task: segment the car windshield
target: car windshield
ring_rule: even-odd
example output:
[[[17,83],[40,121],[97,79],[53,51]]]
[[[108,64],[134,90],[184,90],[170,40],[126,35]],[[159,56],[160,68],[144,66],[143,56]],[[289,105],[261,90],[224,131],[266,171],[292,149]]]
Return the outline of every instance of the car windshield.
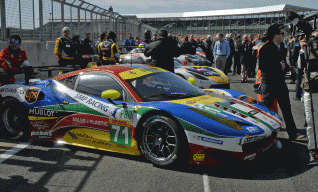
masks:
[[[120,63],[127,64],[133,63],[142,64],[148,64],[142,57],[130,56],[124,56],[126,57],[122,57],[120,60]]]
[[[144,53],[145,49],[146,48],[136,48],[134,49],[129,52],[130,53]]]
[[[133,79],[129,79],[125,81],[135,90],[135,91],[143,101],[163,101],[180,99],[201,96],[206,94],[202,90],[189,83],[182,78],[172,73],[164,72],[157,72]]]

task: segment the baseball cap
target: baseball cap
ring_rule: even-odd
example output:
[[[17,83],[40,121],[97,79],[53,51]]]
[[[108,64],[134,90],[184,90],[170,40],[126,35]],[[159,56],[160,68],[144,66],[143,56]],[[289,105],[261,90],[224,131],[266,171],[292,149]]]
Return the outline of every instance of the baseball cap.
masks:
[[[211,38],[211,36],[209,35],[207,35],[207,38]]]

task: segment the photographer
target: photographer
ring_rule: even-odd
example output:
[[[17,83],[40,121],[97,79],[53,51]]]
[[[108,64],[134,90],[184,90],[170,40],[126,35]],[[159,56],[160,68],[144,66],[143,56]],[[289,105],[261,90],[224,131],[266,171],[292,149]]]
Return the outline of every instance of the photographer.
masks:
[[[315,145],[317,145],[317,135],[318,137],[317,128],[318,124],[314,122],[315,119],[317,123],[317,114],[312,111],[312,95],[317,95],[318,92],[317,81],[318,78],[317,75],[311,77],[315,82],[310,81],[310,85],[308,81],[308,80],[304,82],[303,86],[304,94],[304,100],[305,114],[307,126],[308,147],[310,160],[309,159],[310,163],[318,163],[317,148]],[[305,42],[307,41],[302,41],[301,44],[303,47],[308,44],[307,50],[308,50],[309,58],[309,62],[308,71],[304,73],[306,74],[308,79],[308,74],[309,76],[311,72],[316,72],[318,71],[317,67],[318,63],[318,43],[316,42],[310,42],[310,40],[318,40],[318,32],[315,32],[312,38],[310,38],[309,43]],[[316,134],[316,139],[315,137]]]

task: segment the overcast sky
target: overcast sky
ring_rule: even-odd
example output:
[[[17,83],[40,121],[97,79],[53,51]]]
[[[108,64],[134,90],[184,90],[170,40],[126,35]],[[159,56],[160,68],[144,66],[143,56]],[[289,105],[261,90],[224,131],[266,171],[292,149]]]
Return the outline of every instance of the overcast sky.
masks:
[[[318,0],[105,0],[85,0],[85,1],[103,8],[107,9],[112,5],[114,12],[117,12],[122,15],[127,14],[133,14],[156,13],[165,13],[188,12],[216,10],[229,9],[250,8],[257,7],[278,5],[283,4],[287,4],[304,7],[318,9]]]

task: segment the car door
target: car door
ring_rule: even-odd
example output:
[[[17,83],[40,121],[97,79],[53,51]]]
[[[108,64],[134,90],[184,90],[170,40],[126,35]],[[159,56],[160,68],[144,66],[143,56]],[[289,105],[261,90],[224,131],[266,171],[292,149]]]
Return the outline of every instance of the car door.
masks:
[[[139,154],[137,143],[134,136],[135,130],[134,126],[132,126],[132,121],[134,113],[134,107],[126,106],[121,103],[134,102],[133,98],[114,76],[110,74],[91,73],[89,74],[85,74],[79,75],[75,84],[73,98],[79,102],[81,107],[77,111],[79,112],[73,115],[69,120],[71,124],[76,125],[76,127],[68,132],[64,137],[65,140],[70,143],[74,143],[92,148],[95,148],[129,154]],[[115,100],[116,105],[110,103],[107,99],[101,98],[102,92],[110,89],[117,90],[122,96]]]

